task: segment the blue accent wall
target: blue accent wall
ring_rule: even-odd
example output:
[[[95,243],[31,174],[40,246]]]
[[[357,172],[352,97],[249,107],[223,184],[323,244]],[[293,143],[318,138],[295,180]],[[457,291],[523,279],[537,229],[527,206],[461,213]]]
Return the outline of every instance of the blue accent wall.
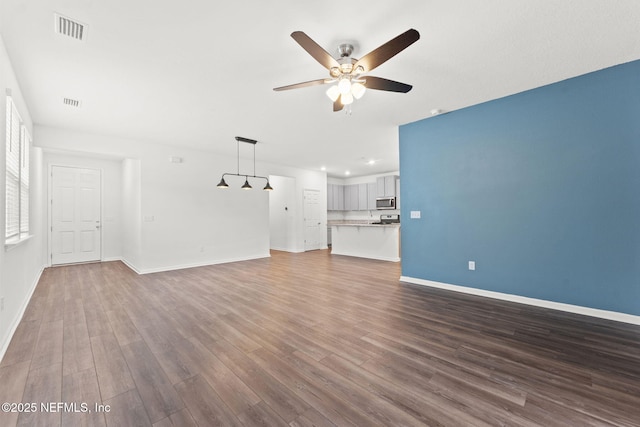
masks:
[[[640,316],[640,61],[635,61],[453,112],[400,126],[400,143],[402,275],[410,277]],[[421,219],[410,219],[410,211],[421,210]],[[476,271],[468,270],[468,260],[476,261]]]

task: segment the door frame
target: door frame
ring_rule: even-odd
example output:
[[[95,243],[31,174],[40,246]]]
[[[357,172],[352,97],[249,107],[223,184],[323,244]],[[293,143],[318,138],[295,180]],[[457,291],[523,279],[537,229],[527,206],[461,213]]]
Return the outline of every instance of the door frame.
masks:
[[[103,262],[104,244],[104,235],[103,231],[104,225],[103,216],[104,218],[103,205],[104,182],[103,178],[104,172],[102,168],[89,167],[67,164],[52,163],[48,164],[47,179],[48,183],[47,208],[47,249],[46,266],[50,267],[53,266],[52,261],[53,252],[52,254],[53,224],[52,218],[53,186],[53,181],[52,176],[54,167],[59,167],[77,169],[87,169],[100,172],[100,207],[99,211],[100,219],[100,227],[99,231],[100,237],[100,255],[99,262]]]

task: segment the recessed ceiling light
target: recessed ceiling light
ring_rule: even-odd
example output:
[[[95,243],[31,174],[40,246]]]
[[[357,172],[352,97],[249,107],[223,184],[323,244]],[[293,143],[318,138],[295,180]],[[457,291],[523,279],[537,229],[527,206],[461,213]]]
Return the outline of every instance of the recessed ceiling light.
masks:
[[[323,166],[319,169],[322,171],[326,171],[326,167],[324,166]]]
[[[346,170],[348,171],[345,171],[345,175],[350,175],[350,171]]]
[[[376,160],[372,159],[366,162],[368,163],[366,164],[370,165],[374,165],[376,162]]]

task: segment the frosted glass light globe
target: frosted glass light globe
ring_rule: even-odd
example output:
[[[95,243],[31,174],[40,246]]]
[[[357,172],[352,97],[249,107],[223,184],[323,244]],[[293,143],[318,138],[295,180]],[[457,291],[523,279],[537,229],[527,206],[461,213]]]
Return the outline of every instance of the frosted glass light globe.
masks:
[[[343,96],[346,94],[350,93],[351,89],[351,83],[349,79],[341,79],[338,84],[338,88],[340,92]]]

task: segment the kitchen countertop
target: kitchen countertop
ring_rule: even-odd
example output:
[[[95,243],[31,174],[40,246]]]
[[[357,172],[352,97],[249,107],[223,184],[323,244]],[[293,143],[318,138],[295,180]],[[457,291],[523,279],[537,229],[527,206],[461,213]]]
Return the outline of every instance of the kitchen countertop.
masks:
[[[400,227],[399,223],[384,224],[362,223],[355,223],[351,224],[333,224],[329,226],[344,227],[342,226],[351,227]]]
[[[401,223],[377,224],[373,223],[377,221],[355,220],[338,220],[336,221],[328,221],[327,224],[329,227],[336,226],[344,226],[365,227],[399,227]]]

